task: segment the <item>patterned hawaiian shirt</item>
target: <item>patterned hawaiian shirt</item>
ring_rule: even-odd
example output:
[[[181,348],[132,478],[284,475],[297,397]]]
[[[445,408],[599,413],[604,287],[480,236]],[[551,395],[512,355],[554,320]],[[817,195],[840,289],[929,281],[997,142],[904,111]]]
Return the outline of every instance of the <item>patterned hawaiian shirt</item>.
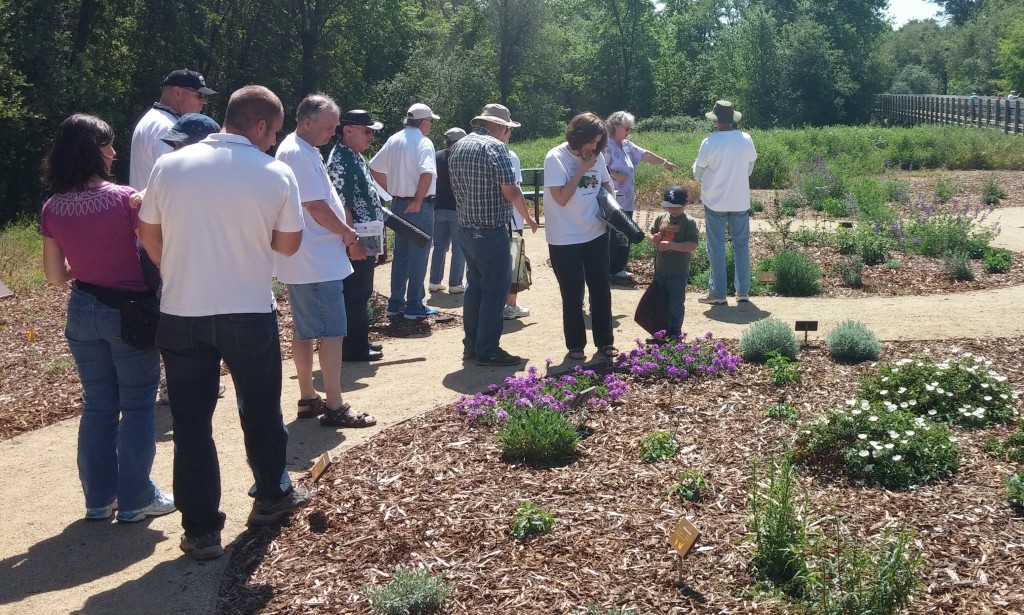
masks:
[[[339,143],[331,151],[327,165],[328,173],[335,188],[342,197],[346,207],[351,210],[355,223],[362,223],[374,221],[383,221],[382,205],[367,164],[364,158],[346,145]]]

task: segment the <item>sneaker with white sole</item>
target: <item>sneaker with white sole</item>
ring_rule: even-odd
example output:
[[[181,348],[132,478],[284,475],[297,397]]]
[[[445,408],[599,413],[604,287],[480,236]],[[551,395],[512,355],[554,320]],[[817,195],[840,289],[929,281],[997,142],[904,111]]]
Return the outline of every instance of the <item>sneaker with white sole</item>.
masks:
[[[187,533],[182,536],[179,547],[182,551],[188,554],[194,559],[202,561],[219,558],[224,555],[224,550],[221,544],[221,539],[220,532],[213,532],[199,536],[191,536]]]
[[[116,497],[111,503],[104,507],[92,508],[87,508],[85,519],[92,521],[98,521],[110,519],[118,505]]]
[[[736,298],[738,302],[749,302],[750,300],[749,295],[747,294],[738,294],[737,293]]]
[[[702,296],[697,299],[698,302],[705,304],[718,305],[727,304],[727,301],[725,297],[719,297],[708,294],[709,295]]]
[[[430,283],[428,286],[428,290],[431,292],[439,291],[443,291],[446,287],[442,284],[438,284]]]
[[[174,500],[158,492],[155,498],[144,508],[133,511],[118,510],[117,521],[124,523],[132,523],[141,521],[149,517],[155,517],[168,514],[176,510]]]
[[[451,286],[447,289],[449,294],[461,294],[465,292],[465,284],[455,286]]]
[[[510,320],[520,318],[527,316],[530,314],[529,308],[519,305],[510,306],[506,305],[503,309],[503,319]]]
[[[169,400],[167,388],[166,377],[162,375],[161,376],[158,387],[158,393],[156,403],[159,405],[169,405]]]
[[[424,307],[423,311],[412,311],[414,312],[406,311],[403,315],[403,319],[417,321],[422,320],[429,316],[434,316],[440,313],[438,309],[430,307]]]

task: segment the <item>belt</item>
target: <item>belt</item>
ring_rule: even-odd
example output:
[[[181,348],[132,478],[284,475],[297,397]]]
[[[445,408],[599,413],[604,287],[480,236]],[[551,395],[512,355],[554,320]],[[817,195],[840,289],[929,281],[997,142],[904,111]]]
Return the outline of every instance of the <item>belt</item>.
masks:
[[[407,200],[410,201],[414,199],[414,196],[394,196],[395,199]],[[423,198],[424,201],[432,201],[435,199],[435,195],[431,195]]]

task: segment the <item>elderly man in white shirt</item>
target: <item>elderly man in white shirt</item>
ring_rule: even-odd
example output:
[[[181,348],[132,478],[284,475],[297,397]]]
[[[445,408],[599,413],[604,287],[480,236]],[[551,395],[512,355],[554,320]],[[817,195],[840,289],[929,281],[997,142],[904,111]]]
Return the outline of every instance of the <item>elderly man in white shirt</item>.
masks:
[[[701,199],[704,205],[707,245],[711,274],[708,294],[697,300],[702,303],[715,305],[727,303],[725,232],[727,224],[731,234],[734,252],[736,299],[741,302],[749,301],[750,277],[749,226],[750,202],[749,177],[753,170],[757,155],[753,142],[749,134],[735,129],[735,124],[742,116],[729,101],[719,100],[706,116],[718,129],[703,141],[692,169],[694,178],[701,182]]]

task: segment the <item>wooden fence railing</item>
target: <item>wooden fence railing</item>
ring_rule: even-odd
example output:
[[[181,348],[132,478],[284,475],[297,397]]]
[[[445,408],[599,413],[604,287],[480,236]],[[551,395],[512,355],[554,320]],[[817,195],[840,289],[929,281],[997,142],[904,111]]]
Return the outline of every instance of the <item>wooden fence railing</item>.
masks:
[[[908,125],[922,123],[952,124],[982,128],[1000,129],[1005,133],[1024,134],[1024,102],[1020,98],[1011,101],[989,97],[922,95],[880,95],[876,97],[874,115],[877,120],[887,120],[891,123]]]

